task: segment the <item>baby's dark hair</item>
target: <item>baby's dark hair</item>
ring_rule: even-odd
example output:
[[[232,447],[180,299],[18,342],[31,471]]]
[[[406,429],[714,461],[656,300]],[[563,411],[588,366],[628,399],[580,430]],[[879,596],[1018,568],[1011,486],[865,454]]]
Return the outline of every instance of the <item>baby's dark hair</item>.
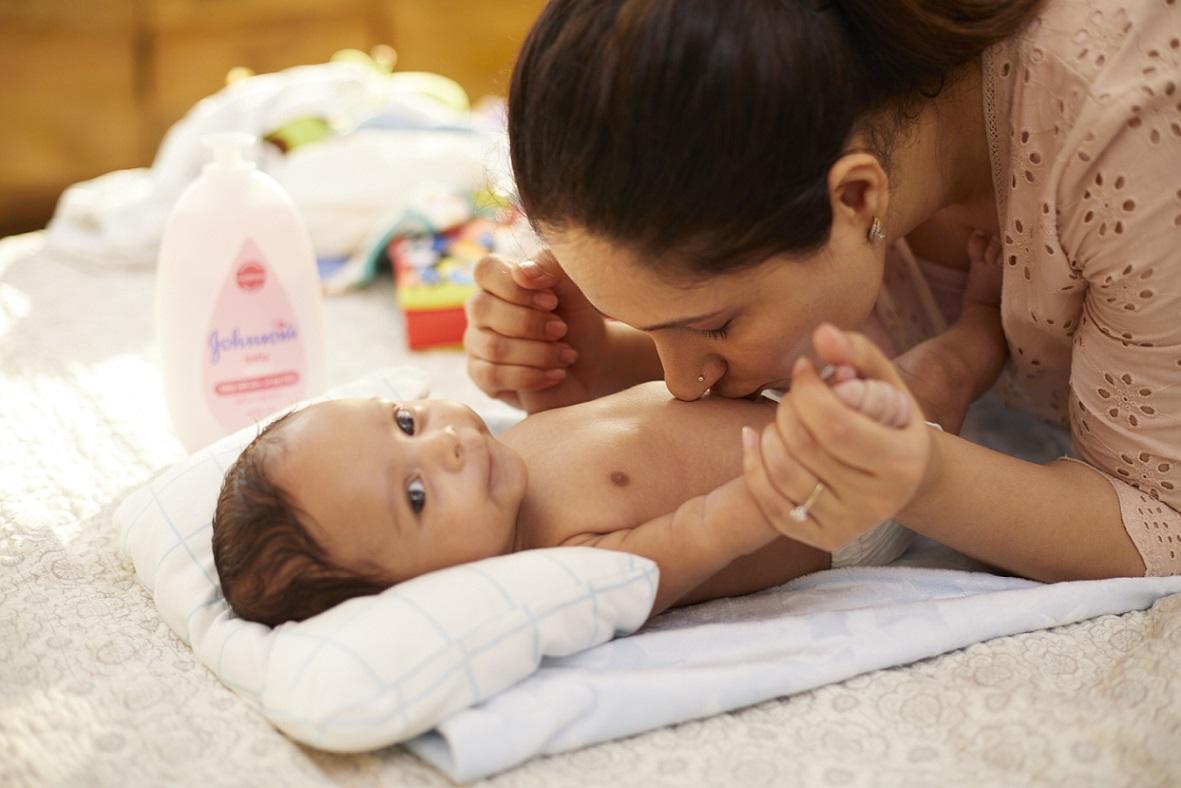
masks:
[[[522,207],[540,231],[582,229],[631,249],[649,266],[670,268],[679,274],[707,276],[756,264],[773,255],[811,253],[828,241],[833,220],[826,175],[857,135],[889,172],[890,151],[922,107],[990,46],[1020,32],[1036,13],[1040,0],[550,0],[527,37],[512,75],[507,113],[511,160]]]
[[[269,424],[243,451],[225,475],[213,519],[213,553],[223,595],[238,616],[274,627],[284,622],[305,620],[353,597],[376,594],[391,586],[393,582],[343,567],[333,561],[304,525],[307,515],[295,505],[289,493],[272,481],[267,468],[267,456],[282,449],[281,428],[294,415],[294,411]]]

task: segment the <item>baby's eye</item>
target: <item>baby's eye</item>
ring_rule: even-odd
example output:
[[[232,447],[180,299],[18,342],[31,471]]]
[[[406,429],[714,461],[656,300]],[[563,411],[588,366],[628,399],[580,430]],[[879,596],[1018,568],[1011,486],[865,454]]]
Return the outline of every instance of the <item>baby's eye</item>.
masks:
[[[411,436],[415,434],[415,423],[413,415],[410,411],[401,407],[395,408],[394,417],[397,424],[402,431]]]
[[[426,499],[425,489],[421,479],[415,478],[408,485],[406,490],[408,503],[412,511],[416,514],[420,514],[424,508]]]

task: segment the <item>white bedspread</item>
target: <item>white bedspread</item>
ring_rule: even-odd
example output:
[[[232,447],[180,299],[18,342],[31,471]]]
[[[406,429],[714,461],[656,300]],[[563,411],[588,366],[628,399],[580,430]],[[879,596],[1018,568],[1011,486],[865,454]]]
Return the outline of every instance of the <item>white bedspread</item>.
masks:
[[[1158,598],[1181,591],[1181,577],[1122,579],[1044,585],[1026,580],[983,573],[912,567],[865,567],[824,571],[755,595],[721,600],[664,614],[635,634],[562,659],[546,659],[537,673],[479,706],[453,715],[436,730],[410,742],[409,748],[446,771],[453,779],[467,781],[500,771],[541,753],[556,753],[750,705],[774,697],[790,695],[882,668],[909,663],[984,640],[1152,606]]]
[[[154,362],[151,273],[81,268],[40,253],[39,236],[0,240],[0,785],[310,785],[447,786],[448,778],[401,747],[359,756],[334,756],[303,749],[282,736],[219,683],[169,631],[119,551],[109,512],[126,492],[184,453],[168,431]],[[1142,612],[1100,616],[1070,626],[999,638],[904,667],[878,671],[785,698],[526,763],[488,781],[493,786],[718,786],[1181,785],[1181,595],[1173,595]],[[327,303],[331,382],[349,381],[370,369],[409,360],[387,279],[368,290]],[[455,353],[412,356],[440,382],[440,393],[479,403]],[[658,626],[707,611],[702,607],[668,615]]]

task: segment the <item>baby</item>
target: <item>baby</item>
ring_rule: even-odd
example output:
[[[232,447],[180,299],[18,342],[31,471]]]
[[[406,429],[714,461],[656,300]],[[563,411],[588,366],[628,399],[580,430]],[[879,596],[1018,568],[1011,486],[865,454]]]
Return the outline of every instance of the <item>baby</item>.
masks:
[[[653,615],[671,606],[751,593],[833,565],[864,562],[865,539],[848,555],[831,555],[783,537],[762,516],[743,479],[740,429],[761,429],[775,418],[771,402],[707,398],[690,403],[673,400],[659,381],[577,405],[533,414],[495,438],[472,409],[452,401],[333,400],[307,407],[273,422],[247,447],[227,473],[213,520],[213,550],[225,598],[241,617],[272,625],[310,617],[351,597],[375,593],[426,572],[519,550],[566,545],[582,545],[632,552],[655,560],[661,572]],[[841,368],[832,378],[841,400],[880,421],[902,427],[909,419],[909,400],[885,383],[855,380],[851,370]],[[867,540],[875,562],[890,561],[905,548],[902,528],[887,522]]]

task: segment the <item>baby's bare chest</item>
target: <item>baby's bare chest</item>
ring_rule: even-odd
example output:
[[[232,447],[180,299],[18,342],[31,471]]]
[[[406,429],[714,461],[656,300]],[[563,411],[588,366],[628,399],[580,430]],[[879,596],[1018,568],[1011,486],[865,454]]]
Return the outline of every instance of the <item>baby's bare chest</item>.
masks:
[[[597,428],[526,457],[530,479],[520,522],[528,541],[533,547],[555,546],[581,534],[601,534],[636,526],[671,512],[687,500],[719,486],[737,474],[740,457],[736,451],[718,451],[687,436],[617,426]]]

